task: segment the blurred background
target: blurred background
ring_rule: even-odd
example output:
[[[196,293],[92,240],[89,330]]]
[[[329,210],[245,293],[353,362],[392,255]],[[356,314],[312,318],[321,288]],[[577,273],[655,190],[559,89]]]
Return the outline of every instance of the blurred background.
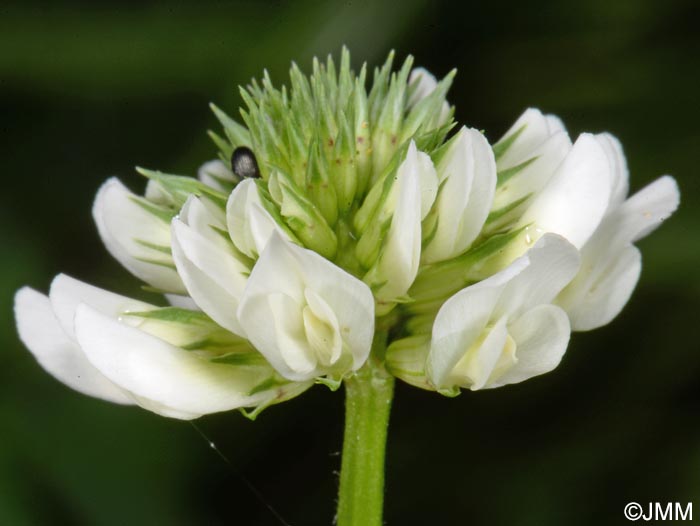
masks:
[[[3,2],[0,8],[0,166],[2,178],[0,285],[0,525],[282,525],[265,506],[270,504],[292,526],[332,524],[342,432],[342,395],[317,387],[296,400],[269,409],[253,424],[235,412],[202,418],[197,425],[231,462],[225,463],[190,424],[162,418],[138,409],[117,407],[76,394],[46,375],[16,338],[11,296],[24,283],[43,291],[59,271],[118,292],[150,299],[102,247],[90,216],[91,202],[101,181],[115,174],[136,191],[145,186],[134,165],[191,174],[216,152],[204,131],[219,128],[207,105],[212,100],[233,115],[241,102],[236,87],[267,68],[276,82],[285,82],[290,60],[309,70],[312,55],[338,54],[342,44],[349,45],[355,66],[380,63],[391,48],[441,76],[456,66],[459,72],[449,97],[457,108],[457,121],[485,130],[488,137],[496,140],[528,105],[560,115],[572,134],[608,130],[621,138],[629,160],[633,192],[665,172],[678,178],[682,194],[681,210],[651,238],[643,240],[644,274],[629,306],[612,325],[589,334],[576,334],[561,366],[553,373],[517,386],[450,399],[398,385],[389,439],[386,521],[387,525],[626,525],[622,512],[627,501],[692,501],[700,515],[700,347],[697,334],[700,308],[700,162],[700,42],[698,1],[622,0],[454,3],[431,0],[325,2],[298,0],[294,2],[99,2]],[[245,481],[255,485],[263,500],[258,500]]]

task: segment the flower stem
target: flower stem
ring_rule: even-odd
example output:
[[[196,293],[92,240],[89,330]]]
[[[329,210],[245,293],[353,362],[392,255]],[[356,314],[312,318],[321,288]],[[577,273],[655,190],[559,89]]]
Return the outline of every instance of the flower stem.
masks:
[[[387,336],[385,332],[377,332],[374,339],[371,358],[354,376],[344,381],[346,392],[346,416],[343,446],[337,519],[338,526],[382,526],[384,486],[384,474],[385,452],[389,418],[394,386],[394,378],[387,373],[382,365]]]

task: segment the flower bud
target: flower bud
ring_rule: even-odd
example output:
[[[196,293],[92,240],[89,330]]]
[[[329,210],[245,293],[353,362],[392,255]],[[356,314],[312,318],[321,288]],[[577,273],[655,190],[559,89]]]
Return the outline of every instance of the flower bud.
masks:
[[[303,245],[317,252],[330,260],[335,256],[337,248],[337,240],[335,234],[326,221],[317,207],[294,186],[292,182],[276,171],[270,177],[268,185],[271,197],[279,207],[279,212],[285,224],[294,234]]]
[[[377,301],[377,312],[380,316],[390,311],[397,302],[405,301],[407,292],[417,274],[420,259],[421,239],[421,221],[428,213],[437,193],[437,176],[429,156],[417,150],[415,144],[411,142],[405,159],[399,167],[394,177],[387,180],[390,189],[368,233],[362,236],[383,237],[377,260],[362,279],[371,286]],[[390,210],[393,214],[390,225],[384,236],[377,235],[377,225],[381,225],[381,220]],[[361,261],[366,260],[363,254],[357,256]],[[361,249],[362,238],[357,248]]]
[[[427,356],[430,349],[430,334],[421,334],[423,335],[412,336],[394,341],[388,347],[386,353],[386,366],[388,371],[393,375],[409,384],[422,389],[431,390],[436,390],[428,380],[425,372]]]

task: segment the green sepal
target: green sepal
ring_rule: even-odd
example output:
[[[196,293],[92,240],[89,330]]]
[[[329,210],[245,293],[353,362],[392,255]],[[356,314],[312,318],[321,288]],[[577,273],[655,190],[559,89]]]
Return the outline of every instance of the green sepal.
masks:
[[[382,248],[382,243],[388,232],[391,226],[391,216],[382,221],[376,220],[371,223],[360,238],[355,248],[355,254],[358,261],[363,268],[368,269],[373,266],[378,259]]]
[[[247,419],[254,422],[260,414],[274,403],[271,399],[250,410],[245,408],[240,408],[239,411],[243,417],[244,416]]]
[[[290,382],[281,378],[277,374],[269,377],[251,389],[248,393],[249,396],[251,396],[267,390],[285,385]]]
[[[190,195],[202,196],[206,196],[214,203],[223,209],[226,207],[227,197],[224,193],[218,191],[191,177],[167,174],[160,172],[137,167],[137,172],[149,179],[157,182],[174,202],[178,209],[182,207]]]
[[[161,205],[155,204],[143,197],[131,195],[130,194],[129,199],[147,212],[168,224],[170,223],[173,217],[177,214],[177,210]]]
[[[426,390],[433,391],[435,390],[426,377],[425,370],[426,359],[430,348],[430,334],[423,334],[419,335],[406,337],[395,340],[387,347],[386,354],[386,368],[393,375],[405,382],[416,387]]]
[[[517,139],[524,131],[528,124],[524,124],[519,128],[512,134],[508,137],[498,142],[492,146],[492,149],[497,162],[508,150]]]
[[[338,120],[339,130],[329,162],[330,175],[337,197],[337,211],[340,216],[345,215],[353,205],[358,184],[358,178],[356,174],[355,151],[355,139],[348,119],[342,110]]]
[[[333,392],[337,391],[342,384],[342,379],[333,378],[327,377],[319,377],[315,379],[315,383],[323,385],[329,388]]]
[[[230,143],[230,142],[220,136],[211,130],[207,130],[207,134],[217,147],[219,150],[219,158],[224,162],[229,162],[232,156],[234,148]]]
[[[503,269],[497,258],[505,251],[510,242],[517,238],[523,232],[524,227],[506,233],[494,235],[482,241],[477,241],[473,248],[455,258],[423,267],[409,290],[409,295],[414,298],[416,302],[406,307],[410,312],[425,312],[426,302],[442,302],[466,286],[482,280]]]
[[[233,352],[212,358],[208,361],[215,363],[225,364],[235,366],[265,366],[269,364],[266,359],[257,351],[254,350],[250,352]]]
[[[399,131],[404,118],[404,110],[406,106],[408,79],[413,63],[413,58],[410,54],[406,58],[399,72],[391,75],[388,89],[379,109],[378,117],[374,121],[375,129],[380,130],[389,136],[396,135]]]
[[[456,70],[452,70],[438,83],[434,91],[429,95],[420,101],[411,109],[404,122],[400,137],[400,142],[404,142],[414,136],[424,134],[435,128],[438,124],[436,119],[440,117],[447,92],[451,86],[456,74]],[[447,120],[450,121],[451,117]]]
[[[161,245],[149,242],[138,238],[132,239],[138,244],[145,247],[162,253],[167,255],[172,256],[172,250],[170,246],[166,245]]]
[[[146,263],[170,269],[177,272],[176,267],[172,261],[163,261],[155,259],[142,257],[135,257],[136,260]]]
[[[124,312],[125,315],[167,322],[183,324],[187,325],[191,324],[210,325],[215,328],[219,327],[203,312],[176,307],[163,307],[151,310],[132,312]]]
[[[317,206],[329,227],[333,227],[337,221],[338,215],[338,203],[335,186],[330,182],[330,175],[328,171],[328,162],[318,139],[311,142],[308,152],[308,161],[305,180],[306,180],[305,188],[311,201]]]
[[[438,311],[440,307],[444,302],[443,300],[438,307],[428,314],[416,314],[412,313],[412,316],[406,321],[405,328],[408,334],[413,335],[430,334]]]
[[[422,222],[422,246],[427,247],[434,238],[437,233],[439,224],[439,207],[433,206]],[[447,181],[447,177],[439,183],[436,201],[439,197]]]
[[[370,121],[374,123],[378,118],[381,111],[384,100],[388,91],[390,74],[395,54],[394,50],[390,50],[387,59],[381,68],[375,68],[374,75],[373,84],[368,96],[368,104]]]
[[[232,241],[227,229],[218,227],[214,225],[208,225],[211,229],[219,235],[226,243],[233,256],[240,262],[244,264],[248,269],[252,269],[255,263],[255,260],[242,253],[235,245]],[[250,271],[240,273],[248,277]],[[263,200],[263,206],[267,202]],[[272,206],[267,203],[272,209]]]
[[[533,195],[530,193],[521,198],[516,200],[501,208],[490,212],[487,218],[486,223],[491,223],[501,218],[510,212],[514,210],[529,199]]]
[[[454,398],[460,395],[462,390],[458,387],[452,387],[450,388],[445,388],[437,389],[437,392],[442,395],[449,398]]]
[[[139,288],[145,292],[157,294],[169,294],[173,293],[178,294],[183,294],[180,292],[175,292],[171,290],[168,290],[160,288],[145,284],[141,284]]]
[[[213,112],[221,124],[230,143],[231,151],[238,146],[250,146],[251,144],[250,132],[243,126],[227,115],[224,111],[217,107],[214,103],[210,103],[210,107]]]
[[[369,104],[365,87],[366,69],[366,63],[362,68],[359,75],[355,80],[355,85],[353,101],[354,115],[348,117],[353,119],[355,151],[357,186],[357,195],[363,196],[368,186],[371,177],[372,161],[371,129],[368,104]]]
[[[401,136],[401,132],[404,121],[404,111],[406,104],[406,95],[407,81],[414,58],[409,55],[398,73],[391,74],[387,90],[382,100],[379,115],[372,120],[372,165],[373,169],[370,184],[376,182],[380,177],[384,168],[400,147],[405,141]]]
[[[214,362],[220,361],[226,364],[227,358],[231,354],[244,355],[259,355],[248,341],[232,333],[218,325],[203,312],[176,307],[162,307],[145,311],[123,312],[122,315],[143,320],[141,325],[147,332],[151,331],[146,324],[154,323],[155,333],[166,335],[166,341],[169,333],[176,340],[170,341],[185,351],[206,351],[207,358]],[[266,361],[262,360],[257,365],[265,365]],[[163,323],[165,327],[158,328]],[[234,358],[228,358],[231,363]]]
[[[353,226],[356,232],[360,235],[366,230],[371,223],[378,220],[382,221],[388,217],[393,216],[394,202],[388,202],[396,179],[395,175],[408,149],[409,143],[405,143],[395,152],[392,158],[375,182],[364,200],[362,205],[355,215],[353,222]]]
[[[506,183],[511,178],[519,173],[525,168],[538,159],[538,156],[535,156],[519,164],[507,169],[502,170],[497,173],[497,187],[500,187]]]
[[[446,143],[444,142],[447,136],[457,124],[452,118],[450,113],[447,123],[437,128],[435,128],[413,138],[415,142],[418,150],[428,153],[433,161],[436,166],[440,158],[440,153],[443,149]]]
[[[254,408],[252,410],[244,408],[239,409],[240,413],[246,418],[251,421],[255,421],[260,414],[266,409],[279,402],[275,397],[271,397]]]
[[[328,259],[332,259],[336,255],[337,245],[337,239],[334,233],[317,207],[297,189],[289,179],[285,178],[282,174],[276,173],[270,178],[269,190],[274,200],[280,204],[279,212],[285,223],[303,245],[317,252]]]

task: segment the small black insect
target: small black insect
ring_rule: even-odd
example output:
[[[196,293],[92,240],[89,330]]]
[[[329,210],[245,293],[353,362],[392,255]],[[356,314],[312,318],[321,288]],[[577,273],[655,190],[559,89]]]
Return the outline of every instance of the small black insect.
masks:
[[[231,163],[232,170],[239,178],[260,178],[261,176],[255,155],[251,149],[245,146],[239,146],[232,152]]]

